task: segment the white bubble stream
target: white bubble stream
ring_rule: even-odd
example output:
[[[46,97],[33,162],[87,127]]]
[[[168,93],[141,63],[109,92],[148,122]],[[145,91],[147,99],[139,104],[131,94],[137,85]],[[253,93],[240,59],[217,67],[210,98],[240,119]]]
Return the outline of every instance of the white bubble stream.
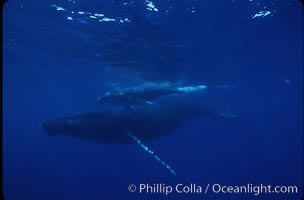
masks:
[[[140,147],[150,154],[160,163],[168,170],[169,170],[170,173],[176,176],[177,176],[177,175],[176,171],[171,168],[173,167],[171,167],[163,160],[151,150],[145,145],[142,143],[140,139],[135,136],[135,135],[128,131],[127,133],[129,137],[133,140],[138,144],[139,144]]]

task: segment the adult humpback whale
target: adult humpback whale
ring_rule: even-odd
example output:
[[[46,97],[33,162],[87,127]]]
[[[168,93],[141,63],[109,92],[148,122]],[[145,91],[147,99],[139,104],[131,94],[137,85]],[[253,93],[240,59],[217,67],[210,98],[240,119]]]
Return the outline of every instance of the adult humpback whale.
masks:
[[[157,103],[125,107],[112,107],[105,110],[82,113],[44,121],[41,125],[49,135],[65,135],[102,143],[136,143],[140,145],[140,147],[150,154],[169,171],[176,176],[176,172],[164,161],[144,144],[142,141],[157,139],[172,132],[184,123],[194,118],[214,115],[214,113],[209,109],[203,106],[198,102],[192,101],[187,98],[176,98],[168,97],[155,102]]]
[[[108,109],[77,114],[44,121],[41,125],[49,135],[67,135],[97,142],[108,143],[131,143],[134,141],[128,136],[127,132],[131,132],[143,141],[152,140],[168,134],[173,131],[185,122],[194,118],[213,115],[210,109],[192,101],[185,101],[185,99],[167,98],[152,104],[140,105],[128,107],[109,107]]]

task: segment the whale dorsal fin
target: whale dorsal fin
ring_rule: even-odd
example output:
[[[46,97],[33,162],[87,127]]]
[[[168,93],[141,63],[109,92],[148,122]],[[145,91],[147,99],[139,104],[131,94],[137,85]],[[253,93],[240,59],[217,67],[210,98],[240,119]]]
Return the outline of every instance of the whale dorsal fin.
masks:
[[[160,163],[172,174],[176,176],[177,176],[177,175],[176,171],[163,160],[156,154],[155,153],[155,152],[150,149],[145,145],[141,142],[141,140],[132,133],[129,131],[127,131],[128,136],[143,149],[154,157],[154,159]]]

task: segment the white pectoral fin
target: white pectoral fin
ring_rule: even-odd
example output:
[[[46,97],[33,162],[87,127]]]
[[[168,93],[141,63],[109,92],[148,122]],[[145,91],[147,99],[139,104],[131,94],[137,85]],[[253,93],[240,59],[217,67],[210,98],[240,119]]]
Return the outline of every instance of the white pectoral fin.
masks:
[[[154,152],[141,142],[141,140],[132,133],[129,131],[127,131],[128,136],[143,149],[154,157],[154,159],[163,165],[166,169],[170,171],[170,173],[176,176],[177,174],[170,166],[157,155]]]

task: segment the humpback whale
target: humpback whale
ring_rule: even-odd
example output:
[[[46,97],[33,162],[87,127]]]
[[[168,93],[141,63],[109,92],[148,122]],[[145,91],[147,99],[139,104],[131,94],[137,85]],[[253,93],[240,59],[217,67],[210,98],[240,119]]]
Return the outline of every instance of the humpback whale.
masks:
[[[169,98],[172,100],[165,99],[153,104],[139,105],[128,107],[110,107],[104,110],[81,113],[44,121],[41,125],[49,135],[66,135],[92,141],[104,143],[133,143],[134,141],[128,136],[127,132],[132,132],[143,141],[146,141],[156,139],[166,135],[172,132],[184,123],[194,118],[213,115],[213,113],[210,109],[192,101],[177,100],[177,98]]]
[[[49,135],[65,135],[79,138],[96,142],[107,143],[117,143],[121,144],[128,143],[136,143],[145,151],[150,154],[173,175],[177,175],[174,169],[163,160],[153,151],[146,146],[143,141],[153,140],[164,136],[172,132],[184,123],[194,118],[198,118],[206,116],[211,116],[215,114],[210,109],[197,102],[182,98],[170,98],[166,97],[152,104],[138,105],[127,107],[110,107],[104,110],[81,113],[44,121],[41,125]]]
[[[205,90],[208,87],[204,85],[189,86],[185,86],[179,87],[168,83],[158,84],[148,83],[150,84],[145,84],[141,86],[131,87],[122,89],[118,89],[113,91],[109,91],[97,98],[100,103],[109,103],[113,104],[114,103],[122,105],[129,104],[140,104],[151,103],[155,100],[159,98],[164,96],[183,93],[196,92]]]
[[[204,85],[186,86],[175,86],[169,83],[146,83],[140,86],[114,90],[106,93],[98,98],[99,102],[111,104],[100,110],[96,110],[57,118],[43,121],[41,125],[46,132],[50,135],[64,135],[101,143],[131,144],[134,143],[139,145],[145,151],[150,154],[162,165],[174,175],[176,175],[175,171],[153,151],[146,146],[144,142],[160,138],[173,132],[184,123],[192,119],[205,117],[210,120],[215,117],[234,118],[237,116],[235,115],[214,112],[210,107],[204,106],[210,103],[206,103],[206,98],[199,98],[202,90],[203,91],[208,87]],[[215,86],[218,88],[223,88],[223,86]],[[224,88],[231,87],[224,85]]]

